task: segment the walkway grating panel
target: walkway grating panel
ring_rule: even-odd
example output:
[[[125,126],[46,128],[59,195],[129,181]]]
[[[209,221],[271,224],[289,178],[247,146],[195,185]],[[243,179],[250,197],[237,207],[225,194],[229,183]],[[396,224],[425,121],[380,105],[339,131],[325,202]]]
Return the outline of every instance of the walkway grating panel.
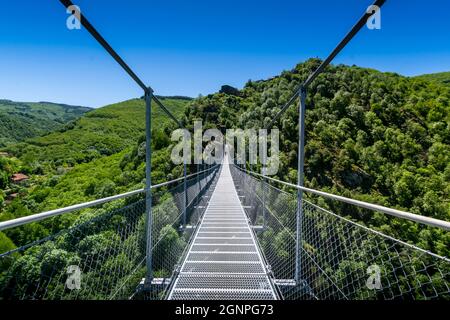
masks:
[[[221,253],[215,252],[203,253],[191,252],[188,256],[188,261],[255,261],[259,262],[259,257],[257,253]]]
[[[208,262],[202,261],[191,261],[185,263],[181,271],[181,272],[214,273],[258,273],[260,274],[265,272],[265,271],[262,265],[258,263],[237,263],[237,261],[229,263],[226,261],[215,263]]]
[[[197,237],[195,243],[196,244],[244,244],[253,245],[253,239],[251,238],[242,239],[232,238],[225,238],[221,237],[211,238],[201,238]]]
[[[198,235],[199,237],[206,238],[222,237],[223,238],[243,238],[252,239],[252,234],[249,232],[213,232],[215,231],[209,232],[199,232]]]
[[[248,233],[248,227],[218,227],[202,226],[199,232],[206,232],[225,233]]]
[[[270,285],[269,285],[265,276],[255,276],[249,277],[246,275],[237,274],[219,275],[214,276],[212,275],[204,275],[200,274],[195,276],[185,277],[179,279],[177,289],[197,288],[206,289],[215,289],[219,288],[226,289],[243,289],[260,290],[258,289],[267,290],[271,290]]]
[[[216,244],[198,244],[191,247],[192,252],[205,251],[226,252],[240,252],[238,251],[247,252],[256,252],[256,249],[251,245],[236,245]]]
[[[171,300],[274,300],[273,290],[254,290],[246,292],[242,290],[233,291],[227,290],[223,291],[217,290],[206,290],[190,289],[184,290],[178,289],[174,289],[171,295]]]

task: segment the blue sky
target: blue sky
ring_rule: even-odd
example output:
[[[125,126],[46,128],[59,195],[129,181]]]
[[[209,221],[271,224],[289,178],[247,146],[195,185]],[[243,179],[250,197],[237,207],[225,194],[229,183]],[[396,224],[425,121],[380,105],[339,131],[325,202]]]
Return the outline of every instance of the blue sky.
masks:
[[[311,57],[324,58],[374,0],[324,0],[306,1],[264,0],[194,1],[164,0],[152,1],[136,0],[120,1],[94,0],[75,0],[87,17],[146,84],[151,85],[157,94],[194,96],[216,92],[223,83],[241,88],[249,78],[255,80],[270,77],[292,68],[295,64]],[[0,97],[18,101],[49,101],[97,107],[139,96],[142,92],[84,29],[71,31],[66,28],[67,14],[58,0],[29,0],[3,3],[0,27]],[[450,71],[450,0],[388,0],[382,10],[382,30],[363,29],[336,59],[335,63],[353,64],[408,75],[446,71]]]

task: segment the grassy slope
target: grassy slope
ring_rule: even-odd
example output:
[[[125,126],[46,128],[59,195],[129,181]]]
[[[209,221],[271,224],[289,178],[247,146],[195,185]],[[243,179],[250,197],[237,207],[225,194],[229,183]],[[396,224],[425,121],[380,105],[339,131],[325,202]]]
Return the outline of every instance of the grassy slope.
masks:
[[[24,142],[8,147],[9,151],[27,163],[53,161],[58,165],[66,163],[71,166],[77,163],[88,162],[99,157],[112,155],[135,143],[138,137],[144,134],[145,124],[145,111],[144,100],[134,99],[103,107],[89,112],[79,119],[58,132],[53,132],[45,136],[29,139]],[[178,99],[162,99],[169,110],[179,117],[184,113],[184,107],[189,101]],[[152,110],[154,128],[158,129],[168,125],[171,120],[166,116],[160,108],[154,106]]]
[[[308,187],[445,220],[450,220],[450,205],[448,201],[450,192],[450,87],[431,81],[409,78],[390,73],[383,73],[368,69],[341,65],[328,67],[314,82],[308,90],[306,118],[305,183]],[[222,93],[210,95],[194,100],[188,111],[189,119],[203,118],[205,128],[211,124],[227,128],[260,128],[266,126],[289,98],[296,87],[319,65],[320,61],[312,59],[269,80],[250,82],[236,96]],[[448,240],[441,230],[424,231],[418,241],[417,224],[401,221],[391,222],[387,216],[376,214],[330,201],[322,205],[334,212],[344,214],[393,236],[413,241],[444,255],[448,254]],[[280,167],[277,175],[279,179],[295,183],[297,178],[298,104],[294,103],[277,123],[280,133]]]
[[[45,134],[61,127],[67,123],[78,118],[91,109],[86,107],[73,106],[44,102],[37,103],[15,102],[7,100],[0,100],[0,147],[26,139]]]
[[[414,78],[437,82],[445,85],[450,86],[450,72],[442,72],[438,73],[428,74],[418,76]]]
[[[85,115],[75,122],[73,128],[68,128],[62,132],[54,132],[42,137],[30,139],[22,143],[11,146],[8,150],[24,162],[32,164],[46,162],[55,163],[55,169],[47,168],[45,175],[32,175],[30,188],[23,190],[21,196],[11,205],[5,208],[0,215],[0,220],[6,220],[20,216],[66,206],[130,190],[139,187],[144,173],[144,164],[143,159],[138,159],[136,153],[139,143],[139,139],[144,135],[145,115],[144,101],[137,99],[133,99],[94,110]],[[154,146],[153,161],[153,176],[155,183],[163,181],[170,176],[171,169],[167,162],[168,149]],[[154,106],[152,110],[153,130],[159,131],[172,126],[172,122],[159,107]],[[161,99],[168,109],[178,117],[181,118],[189,101],[185,99],[168,98]],[[100,147],[107,149],[108,153],[95,152],[94,148],[98,151]],[[81,163],[67,163],[78,156]],[[62,160],[67,165],[65,169],[58,165]],[[156,145],[158,138],[155,134],[153,141]],[[85,191],[92,185],[92,192]]]

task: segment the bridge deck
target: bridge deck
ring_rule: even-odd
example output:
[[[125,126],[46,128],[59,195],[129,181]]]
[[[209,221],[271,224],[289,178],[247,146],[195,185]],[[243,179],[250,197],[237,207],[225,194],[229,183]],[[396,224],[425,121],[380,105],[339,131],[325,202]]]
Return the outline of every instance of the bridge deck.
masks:
[[[266,269],[259,251],[252,231],[240,201],[230,173],[227,157],[224,157],[224,164],[216,186],[199,227],[195,234],[187,255],[168,298],[173,300],[216,299],[234,300],[241,299],[276,299],[272,284],[267,275]]]

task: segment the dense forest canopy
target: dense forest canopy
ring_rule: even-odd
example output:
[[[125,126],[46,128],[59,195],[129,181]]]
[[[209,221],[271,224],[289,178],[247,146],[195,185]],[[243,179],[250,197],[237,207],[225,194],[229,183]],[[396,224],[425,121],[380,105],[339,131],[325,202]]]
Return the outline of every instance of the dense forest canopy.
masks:
[[[58,104],[47,102],[32,103],[22,102],[15,102],[8,100],[0,100],[0,147],[1,147],[22,141],[26,139],[42,135],[60,128],[69,122],[75,120],[92,109],[85,107],[73,106],[62,104]]]
[[[450,72],[441,72],[440,73],[436,73],[421,75],[414,78],[430,81],[431,81],[450,86]]]
[[[418,78],[410,78],[392,73],[382,73],[375,70],[352,66],[338,65],[329,67],[309,86],[306,104],[306,145],[305,186],[440,219],[450,220],[450,88],[439,83]],[[295,89],[321,62],[317,59],[311,59],[267,81],[249,81],[239,93],[230,90],[197,99],[185,112],[190,124],[195,119],[203,119],[205,126],[217,126],[221,128],[260,128],[268,124],[290,97]],[[361,216],[361,212],[354,212],[353,218],[379,228],[387,233],[418,242],[424,247],[433,249],[446,256],[449,252],[449,235],[439,230],[424,230],[418,235],[417,226],[406,222],[399,229],[397,225],[403,223],[388,221],[384,215],[374,214]],[[282,180],[295,183],[297,175],[298,110],[297,101],[276,124],[280,131],[280,169],[277,176]],[[351,213],[336,207],[337,212],[344,215]]]

